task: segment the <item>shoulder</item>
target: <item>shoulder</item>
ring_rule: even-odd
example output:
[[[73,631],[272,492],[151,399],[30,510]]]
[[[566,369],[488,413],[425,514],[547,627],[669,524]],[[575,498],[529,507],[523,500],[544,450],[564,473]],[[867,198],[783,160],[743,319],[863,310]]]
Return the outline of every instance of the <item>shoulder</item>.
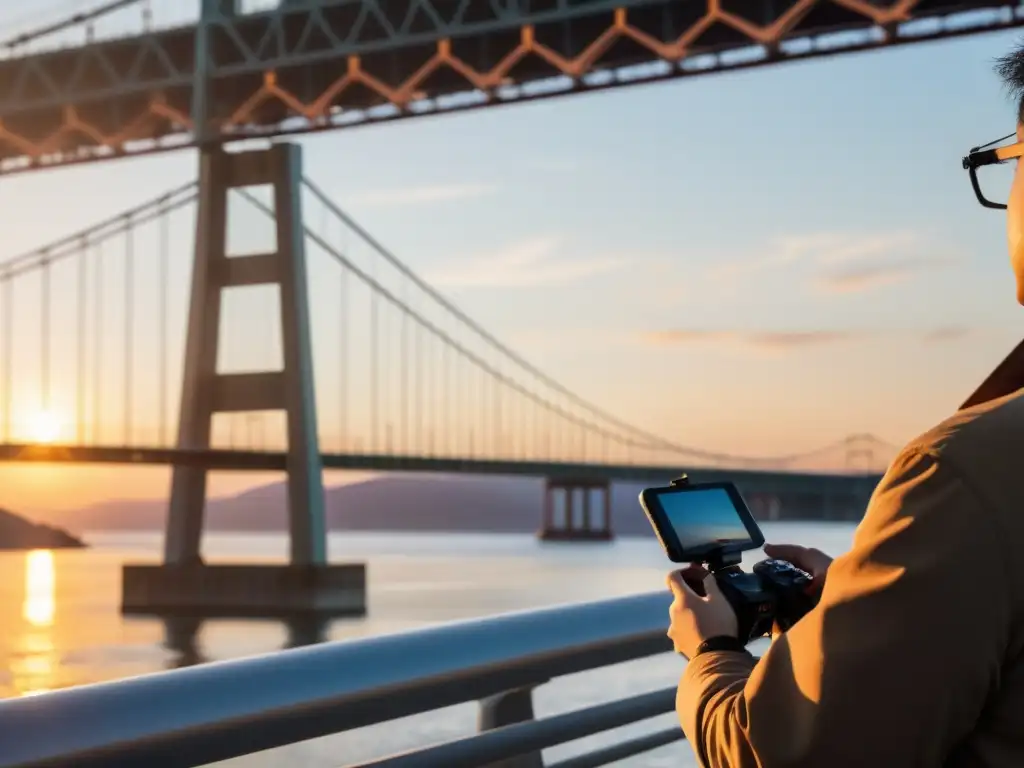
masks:
[[[912,461],[926,458],[937,463],[942,474],[954,473],[977,493],[988,506],[1020,518],[1016,511],[1024,507],[1024,474],[1021,470],[1020,457],[1024,455],[1024,389],[1011,395],[960,411],[908,443],[889,469],[896,469]]]
[[[1024,391],[958,412],[908,443],[892,462],[874,494],[861,527],[865,533],[894,524],[927,523],[936,533],[965,541],[984,538],[988,543],[1018,541],[1024,536],[1024,517],[1018,513],[1024,506],[1024,474],[1021,470],[1020,456],[1024,455]]]
[[[1016,393],[967,409],[959,411],[909,442],[900,454],[921,454],[948,461],[961,468],[968,471],[974,464],[987,461],[992,454],[1014,449],[1024,450],[1024,389]]]

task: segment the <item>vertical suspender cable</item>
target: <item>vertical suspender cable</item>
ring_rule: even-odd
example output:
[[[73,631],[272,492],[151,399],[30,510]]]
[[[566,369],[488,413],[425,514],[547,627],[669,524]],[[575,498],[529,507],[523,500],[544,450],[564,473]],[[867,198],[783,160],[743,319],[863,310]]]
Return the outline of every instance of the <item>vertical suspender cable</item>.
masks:
[[[549,458],[547,454],[547,447],[545,441],[546,413],[546,407],[545,402],[539,394],[533,404],[532,431],[532,440],[537,457],[546,460]]]
[[[414,408],[416,421],[415,436],[415,451],[418,455],[423,449],[423,426],[424,422],[423,403],[423,366],[422,349],[424,333],[422,324],[418,321],[415,328],[414,351],[414,381],[415,403]]]
[[[95,355],[95,366],[94,373],[95,379],[93,395],[94,399],[92,418],[93,422],[93,437],[94,443],[99,443],[102,429],[101,425],[102,415],[103,385],[103,270],[104,257],[103,248],[101,243],[96,244],[96,261],[95,280],[96,296],[94,329],[96,336],[94,345]]]
[[[348,270],[345,265],[341,265],[339,313],[339,431],[340,452],[344,453],[349,451],[347,414],[348,402],[348,330]]]
[[[134,221],[128,216],[125,223],[124,286],[125,308],[124,337],[124,368],[123,403],[124,445],[131,445],[132,429],[133,344],[134,338],[134,310],[133,301],[134,275],[133,271],[134,251]]]
[[[86,377],[86,351],[87,315],[87,257],[89,245],[88,237],[83,236],[77,257],[78,261],[77,288],[77,363],[76,386],[76,441],[80,444],[85,442]]]
[[[434,389],[433,384],[433,372],[434,368],[431,357],[434,343],[437,338],[431,331],[427,336],[427,344],[424,354],[424,375],[423,384],[426,407],[425,411],[429,416],[427,428],[426,443],[424,447],[428,456],[433,456],[434,436],[437,425],[436,419],[437,411],[433,398]]]
[[[502,391],[505,387],[502,377],[502,365],[500,359],[495,361],[495,455],[499,458],[504,458],[505,454],[505,423],[502,412]]]
[[[378,384],[378,304],[376,290],[371,287],[370,328],[370,354],[371,358],[370,371],[370,446],[370,453],[378,453]]]
[[[162,204],[160,216],[159,279],[159,345],[159,443],[162,447],[168,445],[167,424],[167,397],[168,327],[170,236],[169,229],[170,211],[166,199]]]
[[[401,312],[400,345],[400,374],[401,378],[400,389],[401,403],[400,414],[401,448],[399,452],[405,454],[409,454],[409,429],[408,422],[409,416],[408,347],[408,334],[409,318],[406,304],[403,304]]]
[[[4,423],[4,443],[11,443],[11,436],[13,368],[12,364],[13,348],[13,291],[12,287],[13,279],[8,273],[2,277],[3,285],[3,327],[2,331],[3,341],[3,401]]]
[[[450,372],[451,346],[446,343],[442,348],[441,376],[442,380],[440,389],[441,433],[440,453],[445,456],[450,452],[450,438],[453,432],[450,420]]]
[[[50,360],[51,355],[50,320],[50,258],[48,253],[44,251],[42,255],[41,272],[41,315],[40,319],[41,327],[41,402],[42,410],[48,419],[53,417],[49,413],[51,405]]]
[[[384,429],[384,452],[390,454],[392,450],[392,422],[393,414],[391,410],[393,388],[389,379],[390,369],[390,358],[393,346],[389,334],[391,327],[389,320],[390,304],[385,304],[384,309],[379,318],[380,325],[379,330],[381,342],[381,354],[378,362],[379,368],[378,373],[379,377],[378,386],[382,389],[383,399],[382,410]]]

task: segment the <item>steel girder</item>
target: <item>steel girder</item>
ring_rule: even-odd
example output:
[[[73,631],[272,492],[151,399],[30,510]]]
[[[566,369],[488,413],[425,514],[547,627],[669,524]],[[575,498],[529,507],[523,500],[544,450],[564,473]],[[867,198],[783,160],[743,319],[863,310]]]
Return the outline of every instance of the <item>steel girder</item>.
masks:
[[[271,12],[235,14],[231,0],[223,0],[206,27],[206,136],[219,141],[332,129],[844,52],[1019,26],[1023,15],[1019,6],[982,0],[289,0]],[[162,30],[0,61],[0,173],[177,148],[194,144],[193,101],[198,26]]]

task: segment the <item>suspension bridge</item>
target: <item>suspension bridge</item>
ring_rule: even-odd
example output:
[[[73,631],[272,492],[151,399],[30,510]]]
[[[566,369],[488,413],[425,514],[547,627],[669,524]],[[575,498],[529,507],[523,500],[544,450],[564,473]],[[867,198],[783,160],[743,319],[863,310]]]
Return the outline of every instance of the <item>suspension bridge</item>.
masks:
[[[202,0],[195,16],[181,3],[115,0],[11,34],[0,62],[0,175],[192,147],[200,151],[199,179],[0,265],[0,461],[161,464],[174,466],[163,567],[125,569],[125,605],[130,608],[236,608],[241,586],[262,593],[256,611],[322,609],[324,593],[339,595],[332,609],[361,610],[365,586],[362,566],[326,564],[322,469],[519,474],[548,478],[541,532],[553,538],[610,537],[609,484],[616,480],[660,480],[684,467],[695,479],[733,479],[760,516],[857,517],[894,447],[866,434],[800,455],[752,458],[700,450],[632,426],[551,379],[459,310],[354,221],[301,170],[301,148],[269,139],[760,65],[1018,26],[1019,8],[906,0],[888,6],[792,0],[779,4],[629,0],[516,4],[462,0],[293,0],[253,10],[234,0]],[[201,563],[200,544],[207,473],[212,470],[280,470],[289,477],[291,564],[282,570],[217,568]],[[228,152],[229,144],[257,139],[262,148]],[[591,510],[593,492],[604,493],[604,509]],[[821,460],[846,472],[811,471]]]
[[[895,447],[870,435],[853,435],[819,449],[786,456],[750,458],[679,445],[625,423],[556,383],[465,315],[336,206],[312,181],[301,179],[310,296],[311,335],[321,419],[317,430],[326,468],[534,474],[575,470],[590,464],[611,479],[650,479],[679,464],[757,471],[794,471],[829,459],[853,473],[879,471]],[[287,439],[280,417],[247,407],[244,395],[226,391],[206,449],[179,445],[177,432],[192,256],[199,183],[191,182],[103,221],[0,263],[0,460],[143,464],[201,464],[224,470],[284,470]],[[274,290],[225,292],[220,373],[238,376],[256,364],[275,370],[283,365],[280,300]],[[276,227],[273,203],[249,189],[232,190],[227,204],[250,240]],[[229,254],[224,267],[229,271],[257,255]],[[253,282],[272,281],[273,266],[263,261]],[[228,276],[225,281],[242,290],[251,279]]]

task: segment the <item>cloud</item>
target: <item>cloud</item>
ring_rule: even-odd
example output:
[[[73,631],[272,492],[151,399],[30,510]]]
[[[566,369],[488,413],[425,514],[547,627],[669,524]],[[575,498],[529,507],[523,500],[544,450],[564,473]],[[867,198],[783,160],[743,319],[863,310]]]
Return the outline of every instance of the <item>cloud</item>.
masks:
[[[839,331],[797,331],[747,332],[720,330],[664,330],[643,334],[643,338],[647,343],[665,346],[705,342],[726,343],[764,350],[777,351],[836,343],[849,340],[865,334],[859,332]]]
[[[605,257],[577,260],[563,259],[557,255],[563,248],[563,239],[556,236],[543,236],[527,239],[495,252],[468,259],[463,262],[432,273],[428,279],[435,285],[450,287],[527,287],[571,282],[620,268],[624,262],[620,259]]]
[[[964,327],[946,327],[919,331],[907,331],[885,332],[873,330],[748,331],[693,329],[677,329],[647,332],[639,337],[643,343],[660,346],[673,346],[704,343],[722,344],[765,352],[787,352],[801,349],[862,340],[870,338],[891,338],[901,335],[914,341],[930,343],[941,343],[956,340],[974,331]]]
[[[781,237],[771,240],[761,254],[753,258],[741,259],[716,265],[707,271],[710,278],[729,280],[793,268],[812,268],[811,286],[820,292],[830,294],[864,292],[904,280],[916,273],[949,266],[954,260],[949,253],[918,233],[907,231],[896,231],[887,233],[817,233]]]
[[[916,271],[923,269],[926,265],[919,262],[908,262],[906,263],[876,264],[861,265],[839,269],[818,275],[814,281],[816,288],[825,293],[847,293],[862,292],[904,280]]]
[[[368,191],[355,196],[355,201],[364,205],[379,206],[390,206],[437,203],[478,198],[492,193],[497,189],[494,185],[478,183],[454,183],[426,186],[414,186]]]
[[[794,261],[812,261],[820,264],[837,265],[860,263],[880,258],[887,259],[895,255],[918,250],[926,244],[926,239],[918,233],[910,231],[894,231],[885,233],[820,233],[780,238],[778,247]]]
[[[974,333],[974,329],[963,327],[947,327],[943,328],[939,328],[923,333],[921,337],[922,341],[929,343],[937,343],[950,341],[954,341]]]
[[[849,293],[866,291],[905,280],[916,274],[947,267],[954,263],[951,258],[940,254],[931,257],[901,258],[843,266],[820,273],[814,280],[815,287],[820,291],[826,293]]]
[[[512,348],[534,353],[540,350],[562,352],[568,348],[578,351],[582,350],[593,351],[607,351],[613,347],[635,347],[636,341],[632,334],[615,328],[543,327],[545,328],[522,328],[508,332],[507,339]]]
[[[846,264],[888,253],[915,243],[918,238],[913,233],[899,232],[884,234],[853,234],[824,232],[773,237],[755,257],[737,259],[714,265],[708,271],[709,276],[716,278],[729,278],[772,270],[793,265],[811,263],[822,265],[829,264]]]

